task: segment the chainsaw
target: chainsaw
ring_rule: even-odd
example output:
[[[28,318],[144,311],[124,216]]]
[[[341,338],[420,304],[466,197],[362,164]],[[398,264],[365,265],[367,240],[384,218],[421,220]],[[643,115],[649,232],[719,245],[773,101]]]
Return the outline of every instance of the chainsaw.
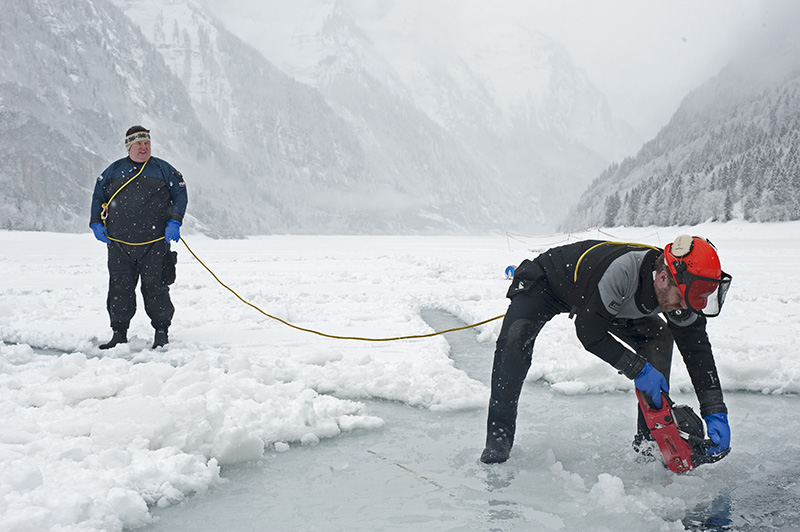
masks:
[[[644,393],[638,390],[636,392],[642,413],[653,438],[657,444],[669,469],[676,473],[684,473],[691,470],[700,465],[717,462],[729,454],[730,447],[719,453],[709,455],[707,449],[716,446],[710,439],[706,439],[703,421],[688,405],[675,405],[667,394],[662,394],[662,408],[658,409],[652,404]]]

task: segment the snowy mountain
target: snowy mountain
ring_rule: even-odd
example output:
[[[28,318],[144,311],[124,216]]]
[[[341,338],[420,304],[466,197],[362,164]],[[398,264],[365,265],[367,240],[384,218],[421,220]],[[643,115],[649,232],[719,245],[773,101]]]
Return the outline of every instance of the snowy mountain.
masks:
[[[624,150],[624,128],[615,123],[603,98],[558,45],[538,35],[507,29],[508,40],[491,42],[492,28],[471,27],[468,45],[453,38],[432,55],[426,39],[435,39],[435,26],[415,37],[413,20],[399,7],[383,10],[378,2],[373,18],[364,18],[354,2],[308,0],[294,9],[311,9],[315,28],[295,50],[310,66],[305,78],[289,67],[232,35],[199,1],[45,0],[33,3],[10,0],[0,25],[0,123],[5,136],[0,146],[0,228],[85,232],[91,190],[96,176],[112,161],[124,156],[122,133],[135,123],[152,129],[154,155],[168,160],[186,176],[190,195],[188,226],[219,236],[281,232],[333,233],[456,232],[538,227],[564,210],[593,175]],[[390,25],[394,39],[375,39]]]
[[[591,185],[562,225],[566,228],[576,228],[599,224],[608,225],[693,224],[708,220],[727,221],[736,218],[754,221],[783,221],[800,219],[800,59],[800,44],[792,27],[790,38],[784,35],[751,51],[732,63],[711,80],[685,98],[668,125],[636,155],[606,169]]]
[[[262,2],[259,9],[243,1],[222,2],[207,0],[216,14],[282,69],[301,81],[318,88],[339,114],[372,139],[375,146],[389,145],[402,146],[418,126],[408,132],[396,129],[395,124],[420,116],[442,129],[465,153],[468,169],[486,168],[491,181],[489,198],[508,193],[515,199],[507,207],[520,213],[542,211],[542,220],[560,217],[575,200],[574,190],[582,190],[606,163],[630,153],[638,146],[630,129],[612,117],[604,96],[597,91],[561,45],[542,35],[502,19],[485,20],[469,10],[476,5],[453,2],[363,2],[356,0],[305,0],[289,11],[275,1]],[[464,183],[465,175],[455,175],[456,183]]]
[[[222,218],[227,204],[254,207],[249,197],[241,192],[233,202],[238,184],[217,182],[212,177],[242,171],[244,166],[228,151],[218,148],[216,139],[204,129],[180,80],[171,73],[160,54],[145,39],[133,23],[110,3],[79,0],[67,4],[47,1],[33,3],[12,0],[0,22],[2,45],[0,59],[0,123],[5,137],[0,149],[4,164],[0,169],[0,222],[3,228],[68,231],[87,231],[90,197],[95,177],[112,161],[124,156],[123,135],[128,126],[142,122],[153,129],[154,153],[170,160],[191,179],[193,211],[218,234],[234,233],[240,226]],[[205,190],[217,192],[213,199]]]
[[[0,117],[3,141],[0,145],[0,223],[3,228],[50,230],[79,230],[87,225],[89,200],[93,179],[104,167],[107,158],[118,158],[123,151],[121,141],[125,128],[150,115],[158,116],[166,132],[185,134],[185,130],[196,124],[192,110],[179,83],[171,77],[159,55],[145,45],[137,29],[119,12],[104,3],[72,2],[67,4],[10,0],[4,4],[4,14],[0,21]]]

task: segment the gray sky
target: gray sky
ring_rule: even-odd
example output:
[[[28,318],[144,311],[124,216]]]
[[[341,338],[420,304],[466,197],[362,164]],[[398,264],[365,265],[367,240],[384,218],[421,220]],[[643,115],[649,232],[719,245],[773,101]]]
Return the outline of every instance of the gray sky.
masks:
[[[537,0],[520,3],[517,20],[562,43],[569,51],[577,65],[585,71],[593,82],[608,98],[614,112],[648,137],[653,136],[668,120],[686,94],[718,72],[731,58],[741,40],[761,24],[763,1],[749,0],[675,0],[663,1],[641,0],[586,0],[544,1]]]
[[[755,33],[766,31],[781,6],[796,5],[790,0],[500,0],[493,2],[477,0],[337,0],[345,2],[368,18],[379,17],[394,6],[402,5],[404,10],[425,9],[431,18],[451,22],[468,19],[485,21],[514,22],[542,33],[565,46],[575,62],[607,97],[614,113],[632,125],[646,138],[652,137],[665,125],[686,94],[716,74],[733,56],[739,46]],[[230,29],[262,50],[273,50],[273,57],[267,57],[280,64],[281,33],[292,27],[307,24],[321,4],[332,4],[334,0],[298,0],[288,3],[283,0],[205,0],[217,8],[218,14]],[[259,21],[266,21],[275,31],[266,31]]]

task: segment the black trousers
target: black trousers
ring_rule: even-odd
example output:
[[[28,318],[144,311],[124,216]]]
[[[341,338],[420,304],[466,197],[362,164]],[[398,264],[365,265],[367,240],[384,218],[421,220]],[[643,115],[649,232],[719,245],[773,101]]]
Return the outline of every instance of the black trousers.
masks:
[[[146,313],[151,320],[151,325],[156,329],[168,329],[175,311],[169,295],[169,287],[164,281],[165,259],[170,250],[169,244],[164,240],[142,246],[132,246],[115,242],[108,244],[108,257],[109,287],[107,301],[107,308],[113,330],[127,330],[136,310],[136,286],[141,278],[141,289]]]
[[[487,425],[487,436],[500,429],[511,436],[512,442],[515,430],[518,400],[527,373],[531,365],[534,343],[543,326],[556,315],[569,310],[552,295],[546,283],[540,283],[530,291],[517,293],[512,298],[497,340],[492,372],[491,395]],[[610,323],[609,331],[626,343],[647,360],[669,380],[673,343],[673,339],[664,321],[657,316],[635,319],[615,320]],[[648,432],[640,412],[638,426],[640,432]]]

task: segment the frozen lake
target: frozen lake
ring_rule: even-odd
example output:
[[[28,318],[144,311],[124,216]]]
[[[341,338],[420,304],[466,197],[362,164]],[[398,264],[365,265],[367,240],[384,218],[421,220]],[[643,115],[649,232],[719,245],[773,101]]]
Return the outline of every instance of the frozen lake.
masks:
[[[800,283],[793,282],[800,259],[800,222],[765,224],[730,223],[681,228],[622,228],[543,237],[471,236],[262,236],[239,240],[214,240],[195,234],[179,245],[178,279],[171,291],[177,309],[168,348],[151,350],[153,330],[141,308],[131,324],[128,343],[103,352],[96,347],[110,335],[105,307],[107,281],[105,249],[88,234],[0,232],[0,512],[2,532],[58,531],[91,532],[151,531],[337,530],[799,530],[798,446],[800,371],[796,340],[800,335]],[[428,333],[497,316],[507,311],[505,268],[567,239],[603,238],[662,245],[682,233],[706,235],[719,247],[723,266],[734,278],[724,311],[708,328],[730,412],[733,452],[721,462],[678,477],[655,463],[637,463],[631,450],[636,406],[632,383],[582,347],[567,316],[555,317],[540,333],[521,403],[517,442],[509,462],[491,467],[481,464],[490,367],[500,319],[466,331],[416,340],[365,342],[335,340],[287,327],[253,310],[224,289],[189,253],[186,243],[239,295],[291,324],[336,335],[378,337]],[[697,407],[685,366],[675,355],[671,397]]]
[[[729,408],[737,414],[733,452],[723,461],[677,477],[658,464],[636,462],[630,444],[635,425],[635,398],[632,393],[569,396],[552,392],[547,384],[529,382],[522,393],[518,442],[508,463],[488,467],[478,461],[484,438],[484,410],[435,412],[387,401],[366,401],[369,412],[387,421],[383,429],[357,432],[310,447],[297,447],[285,453],[267,453],[264,459],[222,470],[228,482],[177,506],[153,511],[159,522],[140,532],[227,531],[362,531],[385,530],[458,531],[567,530],[571,531],[670,530],[745,531],[800,530],[800,445],[797,440],[800,401],[797,396],[766,396],[750,393],[728,393]],[[469,330],[447,334],[455,364],[488,386],[493,350],[475,341],[475,333]],[[424,311],[422,316],[436,331],[464,325],[446,312]],[[693,404],[693,395],[676,393],[674,400]]]

